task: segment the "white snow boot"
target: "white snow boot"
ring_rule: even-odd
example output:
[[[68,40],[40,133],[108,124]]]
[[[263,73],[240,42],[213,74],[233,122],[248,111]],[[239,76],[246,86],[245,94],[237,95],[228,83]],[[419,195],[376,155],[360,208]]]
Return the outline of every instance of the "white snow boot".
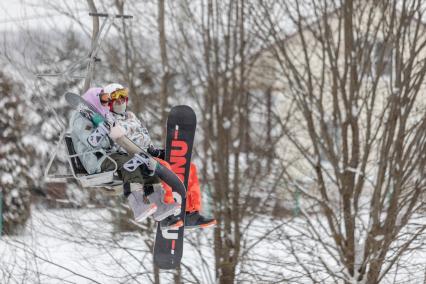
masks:
[[[148,200],[144,195],[142,189],[142,185],[130,183],[131,192],[127,198],[129,205],[133,212],[134,216],[136,222],[141,222],[151,215],[155,213],[157,209],[157,205],[151,202],[151,204]]]
[[[154,220],[158,222],[164,219],[169,216],[179,212],[180,210],[181,204],[177,203],[178,202],[170,203],[165,203],[164,198],[165,194],[165,190],[163,189],[161,185],[155,185],[154,188],[154,192],[146,197],[150,200],[150,202],[156,205],[157,209],[153,215]]]

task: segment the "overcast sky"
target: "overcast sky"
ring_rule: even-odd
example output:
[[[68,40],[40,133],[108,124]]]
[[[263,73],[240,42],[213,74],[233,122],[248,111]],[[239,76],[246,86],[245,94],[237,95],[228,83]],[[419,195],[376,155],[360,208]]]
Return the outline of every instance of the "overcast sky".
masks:
[[[49,7],[46,0],[0,0],[0,30],[7,30],[43,28],[48,29],[54,27],[68,27],[73,24],[68,18],[62,15],[52,7]],[[86,1],[82,0],[76,1],[54,1],[59,5],[63,5],[68,2],[69,6],[63,9],[71,9],[75,13],[81,16],[82,21],[86,21],[90,26],[91,19],[88,15],[88,9]]]

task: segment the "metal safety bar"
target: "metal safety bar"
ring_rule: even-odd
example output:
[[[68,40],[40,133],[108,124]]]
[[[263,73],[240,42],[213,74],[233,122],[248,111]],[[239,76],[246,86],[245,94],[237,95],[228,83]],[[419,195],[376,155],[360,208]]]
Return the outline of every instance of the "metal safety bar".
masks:
[[[121,185],[122,181],[118,181],[114,179],[114,174],[118,168],[117,163],[109,155],[102,151],[98,150],[92,150],[77,154],[70,153],[68,146],[65,141],[65,145],[67,149],[67,160],[69,164],[71,171],[72,175],[49,175],[48,170],[45,173],[45,178],[56,179],[70,178],[74,178],[80,182],[83,187],[109,187]],[[114,169],[109,171],[93,174],[82,174],[80,175],[76,173],[72,160],[72,158],[79,157],[87,154],[91,154],[94,153],[100,153],[108,159],[114,164]],[[64,141],[65,137],[69,137],[69,134],[62,135],[58,143],[62,143]],[[56,157],[57,150],[54,152],[52,160]],[[48,168],[49,170],[51,165],[50,163]]]
[[[126,19],[133,18],[133,16],[132,15],[116,14],[100,13],[94,13],[90,12],[89,14],[90,16],[103,17],[107,17],[122,18]]]

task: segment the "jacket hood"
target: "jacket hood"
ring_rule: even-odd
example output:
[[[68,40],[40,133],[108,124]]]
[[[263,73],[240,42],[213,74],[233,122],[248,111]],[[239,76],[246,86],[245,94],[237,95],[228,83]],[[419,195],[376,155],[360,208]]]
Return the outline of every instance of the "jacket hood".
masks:
[[[102,88],[94,87],[88,89],[83,96],[83,99],[92,105],[102,116],[106,117],[109,113],[109,106],[103,106],[100,101],[99,95],[101,94],[102,90]]]

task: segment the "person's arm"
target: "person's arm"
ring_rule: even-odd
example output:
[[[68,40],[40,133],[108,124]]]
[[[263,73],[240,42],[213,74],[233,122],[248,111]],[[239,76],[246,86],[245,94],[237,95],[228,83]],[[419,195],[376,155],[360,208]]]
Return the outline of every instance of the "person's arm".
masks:
[[[132,115],[139,126],[139,133],[142,135],[139,135],[138,140],[139,138],[139,143],[144,145],[144,147],[148,153],[154,157],[164,160],[165,156],[165,150],[161,148],[157,148],[157,147],[153,145],[152,141],[149,135],[149,133],[146,127],[144,127],[143,123],[132,113],[129,114]],[[142,143],[140,140],[142,140],[143,139]]]
[[[101,170],[100,166],[103,161],[105,157],[98,158],[94,152],[88,153],[96,149],[103,155],[105,155],[105,151],[100,147],[102,146],[106,147],[109,142],[107,141],[101,141],[103,142],[101,146],[95,148],[88,143],[88,139],[94,130],[94,126],[92,122],[77,112],[74,115],[71,120],[70,126],[70,130],[73,143],[76,153],[80,155],[78,157],[86,170],[89,174],[99,173]]]
[[[74,116],[70,126],[71,126],[71,133],[73,137],[77,137],[79,142],[80,143],[81,143],[88,148],[94,149],[94,147],[88,143],[88,139],[95,129],[96,129],[91,121],[86,118],[78,114]]]
[[[149,147],[152,143],[148,130],[146,129],[142,123],[132,112],[128,112],[127,115],[126,119],[122,120],[120,120],[120,125],[125,129],[126,135],[132,141],[141,148],[147,151]]]

